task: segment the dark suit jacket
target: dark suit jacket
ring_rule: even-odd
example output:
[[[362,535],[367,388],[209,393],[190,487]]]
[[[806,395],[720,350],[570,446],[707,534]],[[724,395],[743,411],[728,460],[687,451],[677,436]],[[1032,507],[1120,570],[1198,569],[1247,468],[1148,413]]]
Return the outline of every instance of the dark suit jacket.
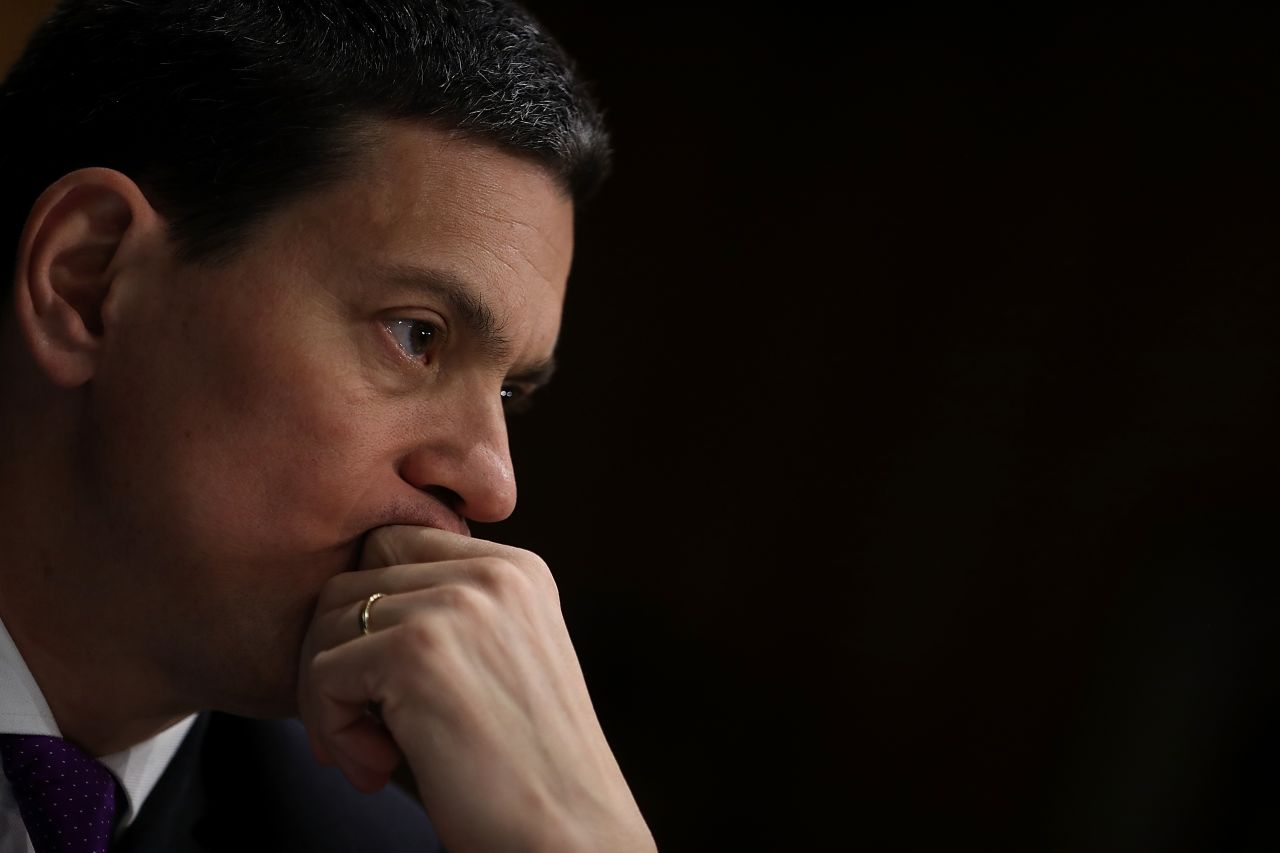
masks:
[[[218,713],[202,713],[131,826],[112,848],[113,853],[206,853],[213,851],[318,851],[322,853],[354,851],[443,851],[420,804],[393,785],[374,795],[359,794],[335,768],[319,766],[313,757],[304,731],[298,722],[251,720]]]

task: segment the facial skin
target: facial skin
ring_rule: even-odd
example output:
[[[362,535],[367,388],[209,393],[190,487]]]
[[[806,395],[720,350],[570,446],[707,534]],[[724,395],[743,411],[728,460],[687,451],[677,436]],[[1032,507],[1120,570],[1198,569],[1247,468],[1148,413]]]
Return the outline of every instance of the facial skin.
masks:
[[[522,391],[554,352],[572,251],[573,203],[541,167],[489,145],[417,124],[385,124],[356,175],[288,204],[259,226],[249,246],[228,262],[206,268],[179,262],[158,215],[116,175],[89,176],[81,198],[65,202],[93,207],[80,230],[106,261],[99,295],[85,261],[70,248],[59,254],[56,230],[45,263],[37,216],[19,269],[16,319],[24,349],[9,348],[7,386],[20,401],[1,431],[31,448],[31,463],[10,461],[5,469],[26,491],[1,496],[0,544],[15,556],[1,570],[0,611],[64,729],[103,753],[150,735],[121,721],[147,719],[152,730],[178,715],[209,707],[256,715],[290,714],[295,702],[298,653],[322,584],[356,564],[364,535],[383,524],[411,524],[465,533],[467,521],[494,522],[511,514],[516,498],[501,391]],[[89,320],[74,370],[46,348],[77,315],[57,321],[31,270],[41,270],[90,316],[100,295],[99,329]],[[110,711],[82,683],[86,669],[112,679]],[[487,318],[499,340],[487,340],[474,325]]]

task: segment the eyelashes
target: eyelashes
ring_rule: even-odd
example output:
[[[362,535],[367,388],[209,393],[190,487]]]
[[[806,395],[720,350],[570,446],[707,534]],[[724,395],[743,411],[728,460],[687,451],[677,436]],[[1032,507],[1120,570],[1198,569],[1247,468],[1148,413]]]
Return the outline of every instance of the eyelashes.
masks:
[[[431,364],[434,356],[443,342],[444,333],[439,325],[428,320],[408,318],[395,318],[383,322],[383,327],[392,338],[402,353],[408,358],[425,366]],[[510,415],[527,412],[532,405],[533,389],[516,384],[504,384],[500,390],[502,406]]]
[[[513,385],[504,385],[501,390],[502,403],[505,410],[511,414],[518,414],[526,412],[533,406],[533,390]]]
[[[412,359],[429,363],[431,356],[438,347],[443,338],[443,333],[439,326],[427,320],[402,318],[386,321],[383,325],[405,355]]]

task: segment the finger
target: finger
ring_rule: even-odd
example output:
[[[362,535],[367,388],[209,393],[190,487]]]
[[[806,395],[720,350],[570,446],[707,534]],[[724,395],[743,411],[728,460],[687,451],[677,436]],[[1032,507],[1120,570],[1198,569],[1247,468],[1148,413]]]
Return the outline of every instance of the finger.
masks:
[[[341,573],[329,579],[321,589],[316,609],[318,615],[346,608],[356,601],[363,601],[375,593],[392,594],[426,588],[435,584],[447,582],[463,571],[464,567],[450,565],[455,561],[444,561],[435,563],[402,564],[383,568]]]
[[[493,566],[474,565],[472,561],[447,561],[436,563],[393,566],[381,569],[341,574],[329,580],[322,591],[312,629],[314,647],[319,650],[360,637],[360,614],[371,596],[379,593],[384,597],[376,600],[370,608],[371,624],[375,612],[382,610],[387,599],[398,595],[458,584],[484,585],[488,573],[504,570]]]
[[[357,765],[339,763],[338,767],[351,785],[359,792],[365,794],[373,794],[383,789],[391,780],[391,774],[379,774],[365,769]]]
[[[350,726],[329,736],[328,744],[338,767],[357,789],[365,793],[371,793],[385,786],[402,760],[402,753],[385,729],[371,717],[367,716]]]
[[[309,741],[313,754],[319,763],[330,767],[336,763],[333,755],[327,747],[320,741],[315,732],[308,728],[307,733]]]
[[[341,732],[365,718],[369,703],[380,701],[376,687],[382,680],[381,670],[386,650],[385,635],[372,635],[358,643],[346,643],[319,653],[304,665],[303,684],[299,697],[299,712],[305,727],[327,748],[332,746],[331,739],[334,733]]]
[[[377,598],[369,609],[367,624],[370,634],[385,631],[402,624],[411,616],[424,616],[431,613],[444,613],[462,617],[470,624],[482,624],[497,615],[496,601],[477,586],[460,583],[450,583],[425,589]],[[359,602],[336,617],[340,625],[347,622],[358,623],[360,614],[365,608],[365,602]],[[517,614],[507,613],[510,619]]]
[[[418,563],[489,556],[501,557],[519,562],[533,555],[514,547],[427,527],[393,525],[374,529],[365,540],[360,566],[365,569],[412,563]]]
[[[389,775],[400,762],[400,751],[390,733],[366,713],[369,702],[377,700],[375,685],[382,681],[381,661],[387,657],[384,637],[370,638],[367,642],[347,645],[317,655],[307,666],[304,689],[299,692],[299,712],[317,757],[331,759],[356,785],[373,784],[377,775]]]

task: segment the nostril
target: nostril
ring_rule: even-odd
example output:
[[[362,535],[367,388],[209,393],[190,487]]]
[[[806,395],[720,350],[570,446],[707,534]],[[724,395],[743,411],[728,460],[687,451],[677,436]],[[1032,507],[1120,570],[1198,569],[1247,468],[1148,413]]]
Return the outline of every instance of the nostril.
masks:
[[[433,485],[424,487],[421,490],[439,500],[456,514],[461,515],[461,508],[463,504],[463,499],[458,493],[444,486]]]

